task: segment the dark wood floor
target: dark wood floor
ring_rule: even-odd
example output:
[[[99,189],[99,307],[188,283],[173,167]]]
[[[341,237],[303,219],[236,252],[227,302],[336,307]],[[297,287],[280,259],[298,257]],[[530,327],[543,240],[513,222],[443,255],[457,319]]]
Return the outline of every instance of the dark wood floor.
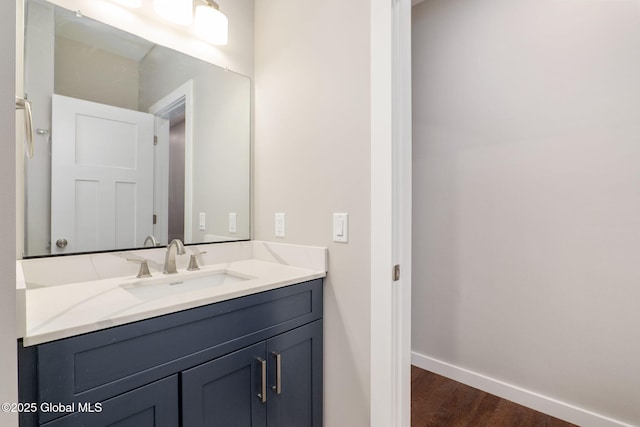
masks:
[[[449,427],[462,427],[466,426],[479,427],[570,427],[574,425],[500,398],[419,368],[412,366],[412,400],[411,405],[412,427],[438,426]]]

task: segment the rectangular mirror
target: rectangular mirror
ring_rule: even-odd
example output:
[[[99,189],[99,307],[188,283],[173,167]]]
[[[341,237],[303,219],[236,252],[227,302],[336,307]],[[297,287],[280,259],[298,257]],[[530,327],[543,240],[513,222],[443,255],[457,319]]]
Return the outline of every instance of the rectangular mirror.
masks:
[[[25,158],[25,257],[127,249],[166,244],[176,237],[189,244],[250,239],[250,172],[251,86],[249,78],[151,42],[41,0],[27,0],[25,12],[25,95],[32,103],[35,153],[32,159]]]

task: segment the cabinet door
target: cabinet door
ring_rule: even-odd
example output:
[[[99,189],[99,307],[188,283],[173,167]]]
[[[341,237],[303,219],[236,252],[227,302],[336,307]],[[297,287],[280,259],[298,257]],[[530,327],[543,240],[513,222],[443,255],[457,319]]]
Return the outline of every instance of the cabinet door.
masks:
[[[105,426],[114,427],[175,427],[179,424],[178,383],[177,374],[167,378],[139,388],[107,400],[98,405],[92,403],[90,406],[78,403],[75,409],[79,411],[88,411],[74,413],[44,424],[43,427],[82,427],[86,426],[99,427]]]
[[[266,378],[263,378],[263,364],[266,371],[265,348],[265,342],[260,343],[243,349],[188,370],[182,372],[182,391],[183,425],[190,427],[266,427],[266,405],[263,401],[261,389],[266,388]]]
[[[269,385],[267,417],[269,427],[322,427],[322,419],[322,319],[267,340],[267,356],[269,360]]]

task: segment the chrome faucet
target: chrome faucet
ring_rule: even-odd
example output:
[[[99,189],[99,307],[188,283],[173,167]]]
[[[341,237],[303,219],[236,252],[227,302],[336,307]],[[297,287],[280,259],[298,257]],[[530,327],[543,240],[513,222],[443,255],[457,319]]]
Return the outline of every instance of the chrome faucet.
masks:
[[[164,268],[163,273],[166,274],[172,274],[177,273],[175,256],[176,258],[176,252],[178,255],[182,255],[186,253],[183,243],[178,239],[173,239],[167,247],[166,251]]]
[[[152,235],[148,235],[150,236],[147,236],[144,242],[143,246],[146,247],[147,247],[148,242],[150,245],[150,247],[156,247],[158,246],[158,242],[156,238]]]

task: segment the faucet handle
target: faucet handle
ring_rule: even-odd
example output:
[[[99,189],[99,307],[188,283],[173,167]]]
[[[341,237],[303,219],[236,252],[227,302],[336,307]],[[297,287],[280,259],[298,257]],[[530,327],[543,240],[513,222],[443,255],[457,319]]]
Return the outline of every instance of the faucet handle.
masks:
[[[148,265],[148,261],[145,259],[137,259],[127,258],[127,261],[140,263],[140,269],[136,278],[143,278],[150,277],[152,276],[149,270]]]
[[[195,254],[191,254],[189,264],[187,270],[190,271],[195,271],[200,269],[197,261],[197,257],[198,255],[202,255],[207,253],[206,251]]]

